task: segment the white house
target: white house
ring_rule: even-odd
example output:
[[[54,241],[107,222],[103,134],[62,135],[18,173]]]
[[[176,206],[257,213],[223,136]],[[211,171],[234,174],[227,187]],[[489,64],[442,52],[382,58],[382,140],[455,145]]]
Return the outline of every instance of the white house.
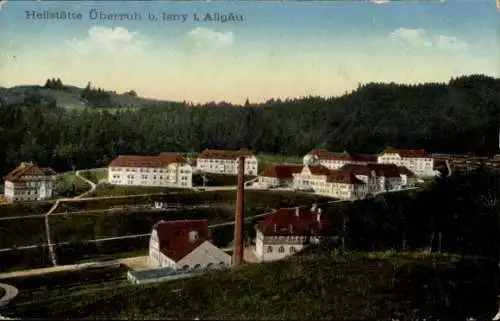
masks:
[[[293,187],[294,176],[293,175],[301,172],[304,166],[299,164],[277,164],[271,166],[265,170],[259,175],[258,182],[259,186],[266,188],[273,187]]]
[[[337,169],[347,164],[358,164],[363,165],[377,162],[377,155],[354,154],[346,152],[332,152],[325,149],[313,149],[307,154],[303,158],[303,165],[321,165],[333,170]]]
[[[369,193],[369,189],[368,184],[359,179],[352,173],[345,171],[339,170],[335,170],[330,173],[326,180],[326,187],[327,189],[325,195],[341,199],[348,199],[352,200],[361,199],[365,198]]]
[[[335,228],[331,221],[321,213],[321,210],[314,205],[310,210],[302,211],[298,208],[292,209],[280,209],[256,225],[255,254],[259,261],[272,261],[281,259],[294,254],[300,251],[311,244],[317,244],[323,242],[337,242],[341,233],[340,229]]]
[[[294,178],[293,187],[299,190],[312,191],[319,194],[327,194],[326,178],[330,175],[331,171],[330,169],[322,165],[304,165],[300,173],[293,173]]]
[[[171,187],[188,188],[192,188],[192,168],[186,161],[182,155],[177,153],[163,153],[157,156],[143,156],[121,155],[110,162],[108,172],[108,183],[116,185],[145,186],[154,186]]]
[[[197,161],[197,169],[203,172],[210,173],[232,175],[237,175],[238,165],[238,156],[245,156],[245,169],[244,171],[245,175],[254,176],[258,174],[258,159],[247,149],[241,149],[237,151],[217,150],[206,150],[199,154]]]
[[[414,173],[418,176],[436,176],[438,172],[434,170],[434,160],[431,153],[426,152],[423,150],[418,150],[396,149],[391,147],[387,147],[378,157],[377,162],[385,164],[394,164],[398,166],[404,166]]]
[[[191,270],[211,268],[215,265],[227,267],[231,265],[232,257],[211,243],[211,234],[209,229],[207,220],[181,220],[179,221],[160,221],[154,225],[150,239],[149,254],[148,261],[151,266],[157,268],[169,267],[175,270]]]
[[[4,197],[9,201],[30,201],[51,199],[54,194],[56,178],[56,173],[50,167],[40,167],[30,162],[22,162],[18,167],[4,177],[5,182],[4,191]]]

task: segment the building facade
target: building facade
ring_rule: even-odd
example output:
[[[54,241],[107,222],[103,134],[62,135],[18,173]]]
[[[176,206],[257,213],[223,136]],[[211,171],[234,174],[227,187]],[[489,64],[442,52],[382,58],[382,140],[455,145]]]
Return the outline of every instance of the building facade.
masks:
[[[258,185],[263,188],[271,188],[276,187],[289,188],[293,187],[294,178],[293,174],[296,174],[301,172],[304,166],[299,164],[277,164],[273,165],[262,172],[259,176],[258,181]]]
[[[378,157],[378,163],[389,164],[394,164],[398,166],[403,166],[407,168],[417,176],[436,176],[438,172],[434,170],[434,160],[431,153],[426,152],[423,150],[419,150],[397,149],[391,147],[387,147]]]
[[[307,154],[303,157],[303,165],[321,165],[333,170],[338,169],[344,165],[349,164],[356,164],[363,165],[377,162],[377,155],[354,154],[346,152],[332,152],[325,149],[313,149]]]
[[[211,234],[209,229],[207,220],[183,220],[181,221],[161,221],[155,224],[151,233],[149,251],[148,263],[153,267],[158,268],[163,268],[167,267],[176,270],[186,270],[209,269],[215,266],[224,267],[230,267],[232,259],[232,257],[211,243]]]
[[[245,175],[252,176],[256,176],[258,173],[258,159],[247,149],[241,149],[237,151],[217,150],[206,150],[199,154],[197,161],[197,169],[202,172],[218,174],[233,175],[237,175],[238,163],[238,157],[243,156],[245,157]]]
[[[56,173],[50,167],[41,167],[29,162],[22,162],[19,166],[4,177],[5,182],[4,191],[4,197],[9,201],[30,201],[45,200],[53,198],[55,194]]]
[[[324,242],[330,242],[334,243],[339,241],[341,233],[339,229],[335,228],[331,222],[321,212],[321,210],[314,205],[310,210],[302,211],[298,208],[292,209],[280,209],[255,226],[256,231],[255,246],[255,255],[259,261],[273,261],[283,259],[296,253],[302,250],[311,244],[318,244]]]
[[[141,156],[121,155],[116,158],[109,164],[108,175],[108,183],[115,185],[144,186],[174,187],[187,188],[192,188],[192,167],[189,165],[181,154],[171,153],[163,153],[157,156]]]

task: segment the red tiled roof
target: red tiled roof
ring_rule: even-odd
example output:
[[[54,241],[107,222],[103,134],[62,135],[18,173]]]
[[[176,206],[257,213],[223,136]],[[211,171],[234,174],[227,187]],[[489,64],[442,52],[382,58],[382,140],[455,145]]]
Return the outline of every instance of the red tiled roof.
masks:
[[[307,166],[310,170],[312,175],[321,175],[328,176],[331,172],[332,170],[322,165],[307,165]]]
[[[369,169],[374,171],[377,176],[384,177],[400,177],[400,172],[398,168],[399,167],[394,164],[370,164],[366,165]]]
[[[381,155],[388,153],[393,154],[398,154],[400,157],[405,158],[432,158],[432,154],[427,152],[423,150],[416,150],[402,149],[398,149],[390,147],[386,147],[382,152]]]
[[[179,261],[190,253],[204,242],[211,240],[211,234],[208,225],[208,220],[182,220],[178,221],[163,221],[156,223],[153,229],[157,231],[159,243],[160,252],[177,263]],[[194,242],[189,239],[189,232],[196,231],[198,236]]]
[[[346,151],[342,152],[332,152],[326,149],[313,149],[307,154],[317,156],[319,160],[334,160],[343,161],[366,162],[377,162],[377,155],[359,154],[353,154]]]
[[[293,173],[300,173],[305,165],[295,164],[276,164],[266,169],[261,175],[261,176],[268,177],[272,177],[282,179],[293,179]]]
[[[372,171],[365,165],[359,164],[346,164],[339,168],[340,171],[349,172],[355,175],[359,175],[370,176]]]
[[[291,236],[322,235],[337,235],[341,233],[324,214],[320,214],[320,220],[318,223],[317,216],[318,214],[309,210],[300,212],[297,217],[295,209],[280,209],[256,225],[257,229],[267,236],[274,235],[278,236],[282,235]]]
[[[416,177],[415,173],[414,173],[406,167],[404,166],[398,166],[398,170],[401,175],[406,175],[408,177]]]
[[[252,152],[251,152],[247,149],[241,149],[237,151],[223,150],[208,150],[208,149],[203,151],[203,152],[199,154],[198,158],[205,159],[236,159],[240,156],[244,156],[248,157],[253,156]]]
[[[120,155],[114,159],[110,162],[109,167],[138,167],[149,168],[164,167],[171,163],[184,163],[186,162],[183,156],[179,154],[171,155],[162,155],[161,154],[157,156],[144,156],[124,155]]]
[[[4,175],[4,180],[13,182],[19,179],[24,176],[47,176],[56,175],[56,172],[49,167],[38,167],[37,165],[30,163],[22,162],[18,167],[9,173],[5,177]]]
[[[330,183],[354,184],[364,184],[364,182],[354,176],[356,175],[350,172],[340,170],[336,170],[331,172],[329,176],[327,178],[327,182]]]

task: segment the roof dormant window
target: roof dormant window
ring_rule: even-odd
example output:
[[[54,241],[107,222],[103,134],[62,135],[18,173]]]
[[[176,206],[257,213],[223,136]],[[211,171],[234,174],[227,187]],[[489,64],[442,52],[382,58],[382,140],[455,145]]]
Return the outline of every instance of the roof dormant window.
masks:
[[[272,246],[268,246],[267,249],[267,253],[272,253],[273,251],[273,250]]]
[[[285,248],[282,246],[280,246],[278,252],[280,253],[284,253],[285,252]]]

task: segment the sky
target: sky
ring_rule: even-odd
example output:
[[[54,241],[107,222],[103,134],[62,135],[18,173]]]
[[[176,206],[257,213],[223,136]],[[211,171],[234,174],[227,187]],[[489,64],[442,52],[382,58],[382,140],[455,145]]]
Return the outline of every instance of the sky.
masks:
[[[494,0],[347,1],[311,2],[270,1],[60,1],[11,0],[0,4],[0,87],[41,84],[48,78],[58,77],[66,84],[84,87],[89,81],[96,86],[119,92],[134,90],[142,97],[200,103],[212,101],[244,102],[247,98],[252,102],[260,102],[273,98],[293,98],[307,96],[338,96],[355,89],[361,84],[372,82],[418,83],[429,82],[447,82],[450,78],[470,74],[481,74],[500,77],[500,13]],[[26,12],[62,12],[81,13],[81,20],[31,19]],[[95,19],[95,13],[141,15],[141,20]],[[233,14],[233,21],[203,21],[207,14],[211,16]],[[164,13],[165,17],[187,14],[187,21],[162,20]],[[149,20],[154,15],[157,20]]]

